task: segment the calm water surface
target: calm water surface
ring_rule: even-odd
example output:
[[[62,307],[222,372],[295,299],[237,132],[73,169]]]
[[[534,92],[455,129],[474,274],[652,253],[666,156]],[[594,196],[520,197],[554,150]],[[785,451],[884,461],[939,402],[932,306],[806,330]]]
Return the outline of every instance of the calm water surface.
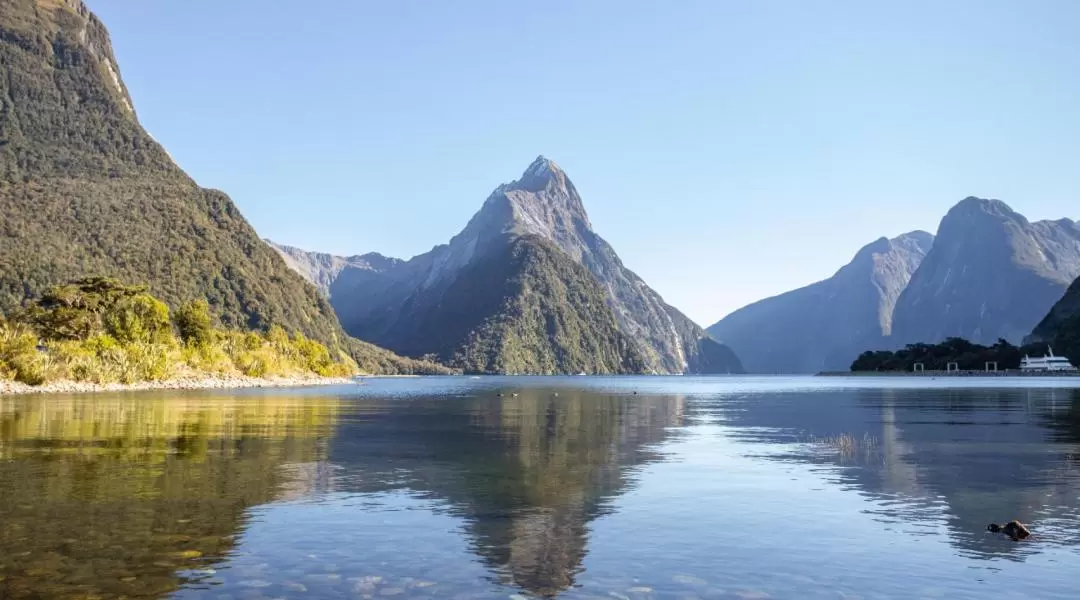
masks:
[[[967,380],[796,378],[487,378],[373,379],[355,386],[298,390],[0,398],[0,598],[515,598],[538,596],[632,600],[651,598],[1075,598],[1080,580],[1080,394],[1065,379]],[[987,522],[1015,519],[1030,523],[1034,536],[1021,544],[984,532]]]

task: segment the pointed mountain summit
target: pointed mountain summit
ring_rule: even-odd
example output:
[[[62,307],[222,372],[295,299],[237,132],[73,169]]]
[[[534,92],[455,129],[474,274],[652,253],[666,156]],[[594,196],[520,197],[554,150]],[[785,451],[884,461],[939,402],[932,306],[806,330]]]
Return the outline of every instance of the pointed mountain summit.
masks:
[[[500,365],[526,365],[538,372],[580,372],[560,357],[572,345],[608,348],[609,359],[581,370],[592,372],[739,373],[743,365],[729,348],[710,339],[700,327],[668,304],[631,271],[625,268],[611,246],[593,231],[581,197],[564,171],[543,155],[530,164],[518,180],[497,187],[461,232],[445,244],[393,268],[355,278],[356,270],[345,268],[338,277],[351,279],[350,285],[331,283],[330,300],[348,332],[413,356],[432,354],[474,370],[506,372]],[[513,357],[513,348],[495,343],[511,331],[513,340],[531,340],[527,358]],[[617,325],[612,333],[608,328],[609,318]],[[615,369],[614,356],[621,361]]]
[[[1080,226],[1068,219],[1031,222],[999,200],[968,197],[953,207],[942,219],[933,247],[897,301],[894,315],[893,336],[897,344],[921,342],[936,343],[948,337],[961,337],[980,344],[993,344],[1001,337],[1015,344],[1020,343],[1046,315],[1080,273]]]
[[[0,166],[0,312],[8,312],[48,287],[86,276],[107,276],[149,286],[152,293],[174,306],[187,300],[205,298],[225,328],[258,329],[277,324],[352,353],[367,371],[395,371],[414,363],[346,337],[327,301],[264,243],[224,193],[199,187],[140,125],[112,49],[107,29],[81,0],[1,0],[0,9]]]
[[[855,358],[866,349],[882,346],[891,333],[894,304],[934,243],[934,236],[924,231],[915,231],[890,239],[882,237],[859,250],[853,259],[828,279],[747,306],[732,313],[708,329],[714,338],[730,345],[750,373],[809,373],[847,369]]]

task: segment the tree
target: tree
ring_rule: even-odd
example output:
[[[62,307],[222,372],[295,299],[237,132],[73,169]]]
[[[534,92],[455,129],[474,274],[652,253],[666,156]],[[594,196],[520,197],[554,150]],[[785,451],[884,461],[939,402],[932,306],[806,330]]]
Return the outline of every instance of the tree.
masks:
[[[205,345],[213,342],[213,325],[208,303],[201,298],[184,304],[175,312],[174,321],[181,340],[190,345]]]
[[[129,286],[110,278],[94,277],[77,280],[72,283],[49,288],[40,299],[25,311],[24,316],[46,340],[83,340],[100,333],[106,333],[121,341],[157,342],[167,338],[171,329],[167,305],[148,294],[146,286]]]

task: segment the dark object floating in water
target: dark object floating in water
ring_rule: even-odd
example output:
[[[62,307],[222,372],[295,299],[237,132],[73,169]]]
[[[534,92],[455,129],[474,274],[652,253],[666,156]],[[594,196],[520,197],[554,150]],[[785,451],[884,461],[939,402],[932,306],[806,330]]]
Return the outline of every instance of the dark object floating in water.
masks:
[[[988,525],[987,530],[994,533],[1003,533],[1010,537],[1013,541],[1018,541],[1026,538],[1030,536],[1030,531],[1020,521],[1014,520],[1002,526],[995,523]]]

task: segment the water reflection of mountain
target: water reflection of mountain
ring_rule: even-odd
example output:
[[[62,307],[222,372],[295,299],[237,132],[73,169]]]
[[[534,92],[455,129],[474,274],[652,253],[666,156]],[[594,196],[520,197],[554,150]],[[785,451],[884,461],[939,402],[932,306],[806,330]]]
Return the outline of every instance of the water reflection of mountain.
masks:
[[[827,391],[813,396],[775,394],[730,405],[729,422],[746,437],[769,442],[811,441],[850,434],[855,449],[810,443],[804,452],[780,457],[836,465],[837,478],[877,500],[869,510],[884,520],[898,524],[943,522],[954,546],[967,555],[977,558],[1003,557],[1017,559],[1048,546],[1080,546],[1080,536],[1073,525],[1080,516],[1080,392],[1056,389],[866,389]],[[1039,539],[1018,545],[985,533],[986,523],[1016,518],[1030,522]]]
[[[164,597],[198,576],[182,574],[219,563],[245,528],[248,507],[308,491],[316,465],[323,460],[338,408],[333,400],[281,396],[233,398],[202,396],[169,399],[143,395],[70,399],[46,398],[0,398],[0,598]]]
[[[446,501],[467,523],[473,549],[502,580],[540,595],[553,595],[571,586],[585,556],[589,522],[605,512],[612,497],[628,490],[634,467],[655,458],[649,446],[664,440],[669,427],[682,423],[682,400],[667,398],[622,398],[562,389],[556,398],[551,390],[528,390],[516,398],[500,398],[492,394],[461,401],[429,400],[364,401],[356,417],[340,425],[331,448],[331,459],[343,474],[334,484],[343,491],[369,493],[399,488]]]

